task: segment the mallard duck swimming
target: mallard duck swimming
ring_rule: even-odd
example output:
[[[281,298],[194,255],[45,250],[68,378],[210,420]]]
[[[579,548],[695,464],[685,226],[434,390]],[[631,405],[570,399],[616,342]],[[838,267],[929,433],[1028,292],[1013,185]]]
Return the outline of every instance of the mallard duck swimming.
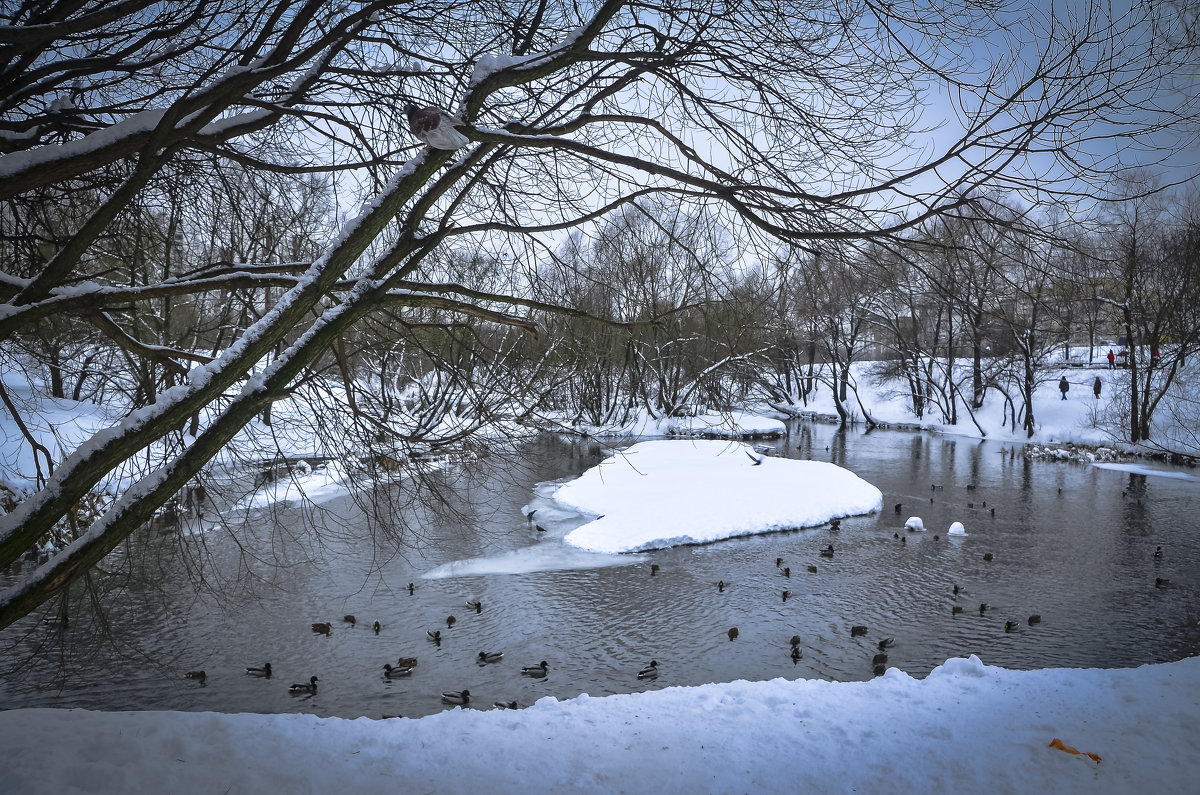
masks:
[[[983,560],[989,562],[993,560],[993,554],[989,552],[983,555]]]
[[[876,676],[883,676],[886,672],[886,666],[882,664],[878,664],[873,667],[873,674]]]
[[[659,672],[656,661],[652,660],[648,666],[640,670],[637,675],[637,679],[652,679],[657,678]]]
[[[791,649],[790,656],[793,661],[797,661],[802,658],[802,654],[801,649],[797,646],[793,646]]]
[[[885,653],[878,653],[873,656],[872,663],[873,665],[877,665],[886,664],[888,660],[888,655]]]
[[[790,640],[790,645],[794,647],[799,646],[801,642],[800,636],[794,635]]]
[[[310,677],[309,683],[294,683],[289,688],[289,694],[315,694],[317,690],[318,677],[314,675]]]
[[[415,657],[399,657],[397,663],[397,667],[404,668],[414,668],[417,664],[419,660]]]
[[[727,635],[728,635],[730,641],[735,640],[739,634],[739,630],[735,627],[728,629]]]
[[[504,710],[508,709],[513,710],[519,709],[519,704],[515,701],[504,702],[499,701],[494,703],[494,707],[498,709]]]
[[[1163,551],[1161,545],[1157,546],[1153,556],[1156,558],[1161,558],[1163,555]]]
[[[867,626],[861,625],[854,625],[851,629],[851,637],[856,637],[861,636],[867,634],[868,630]]]
[[[818,573],[818,567],[813,564],[807,564],[807,571],[810,573]]]
[[[312,623],[311,627],[314,633],[329,635],[331,632],[331,624],[327,622],[322,623]]]
[[[834,519],[831,524],[830,529],[833,532],[838,532],[840,529],[840,519]]]
[[[198,671],[192,671],[186,672],[184,676],[188,679],[200,680],[203,683],[206,679],[206,675],[205,671],[202,670]]]
[[[781,594],[783,602],[786,602],[789,597],[791,596],[791,592],[788,590],[784,590]]]
[[[725,584],[723,581],[719,581],[718,584],[718,589],[722,594],[725,588]]]
[[[1165,587],[1171,584],[1171,580],[1164,578],[1156,577],[1155,582],[1155,586],[1159,588]]]
[[[465,705],[469,703],[470,695],[469,690],[465,690],[458,692],[450,691],[442,692],[441,697],[442,701],[449,704]]]
[[[414,583],[410,582],[407,587],[407,589],[410,595],[413,595],[414,593],[415,588]]]
[[[987,603],[981,603],[979,606],[979,615],[983,615],[989,607]]]
[[[820,550],[820,556],[828,558],[832,558],[834,554],[834,548],[832,544]]]
[[[877,646],[880,650],[886,649],[894,645],[894,638],[890,637],[889,638],[885,638],[878,641]]]
[[[1009,620],[1005,622],[1004,628],[1006,632],[1011,632],[1019,627],[1019,622]]]
[[[547,675],[548,668],[547,661],[543,660],[538,665],[532,666],[526,666],[522,668],[522,675],[534,677],[542,677]]]
[[[790,578],[790,567],[783,567],[782,572],[784,576]]]
[[[247,675],[269,678],[272,676],[272,671],[271,664],[268,662],[261,667],[246,667],[245,671]]]
[[[651,575],[654,576],[657,574],[660,569],[659,564],[651,564]]]
[[[963,613],[963,606],[956,605],[952,607],[952,615],[957,615]]]
[[[343,621],[352,625],[352,626],[356,624],[356,616],[348,614],[343,617]]]
[[[495,652],[491,653],[480,651],[477,657],[477,662],[482,663],[495,663],[500,661],[503,656],[503,652]]]
[[[373,628],[374,634],[378,635],[381,630],[381,625],[379,621],[375,621],[373,624]]]
[[[389,664],[385,664],[383,668],[385,672],[384,676],[389,679],[401,677],[410,675],[412,672],[412,667],[394,667]]]
[[[427,636],[429,640],[436,643],[440,643],[442,639],[441,634],[439,629],[435,631],[427,631]]]
[[[1029,625],[1033,625],[1037,624],[1041,622],[1041,617],[1039,614],[1035,614],[1028,617],[1027,622]]]
[[[453,627],[456,622],[455,616],[451,615],[446,618],[446,624],[448,629]]]
[[[476,614],[481,613],[482,607],[481,601],[472,599],[466,601],[466,606],[470,609],[475,610]]]
[[[776,560],[775,564],[777,568],[782,567],[782,563],[783,561],[782,557],[777,557]]]

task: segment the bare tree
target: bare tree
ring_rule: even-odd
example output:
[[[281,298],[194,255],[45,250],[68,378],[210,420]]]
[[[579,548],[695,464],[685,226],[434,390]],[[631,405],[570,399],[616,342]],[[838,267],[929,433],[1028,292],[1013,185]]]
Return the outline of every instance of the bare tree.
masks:
[[[511,2],[306,2],[170,4],[127,1],[22,3],[5,10],[0,27],[0,198],[31,211],[83,189],[98,200],[49,246],[34,247],[20,270],[0,274],[0,339],[11,339],[50,315],[76,315],[143,361],[174,362],[179,382],[62,461],[41,487],[0,520],[0,565],[7,565],[70,512],[109,473],[138,461],[142,475],[68,548],[0,597],[0,626],[7,626],[85,572],[145,521],[265,408],[329,365],[331,352],[369,318],[387,312],[418,327],[474,323],[470,346],[502,328],[534,331],[533,313],[576,310],[536,300],[523,287],[571,229],[586,234],[608,212],[658,194],[709,211],[750,248],[891,237],[955,206],[976,187],[993,183],[1061,197],[1111,170],[1111,157],[1094,146],[1158,131],[1188,109],[1167,106],[1163,89],[1184,60],[1168,38],[1142,35],[1148,24],[1174,24],[1147,2],[1113,18],[1100,3],[1067,16],[998,9],[990,2],[815,0],[803,3]],[[237,269],[215,261],[165,280],[153,266],[135,283],[112,280],[95,251],[121,215],[145,200],[154,183],[203,155],[261,172],[325,173],[338,178],[339,196],[360,185],[364,200],[311,260]],[[145,327],[121,321],[118,307],[249,290],[255,310],[245,327],[233,323],[215,356],[139,340]],[[463,283],[444,267],[449,249],[495,248],[502,242],[523,253],[508,281]],[[453,151],[419,146],[405,131],[405,101],[445,107],[471,143]],[[950,99],[962,131],[935,139],[916,123],[924,88],[935,85]],[[189,447],[163,445],[167,434],[210,408]],[[1028,180],[1031,159],[1053,158],[1057,179]],[[984,36],[1001,56],[981,65],[972,46]]]

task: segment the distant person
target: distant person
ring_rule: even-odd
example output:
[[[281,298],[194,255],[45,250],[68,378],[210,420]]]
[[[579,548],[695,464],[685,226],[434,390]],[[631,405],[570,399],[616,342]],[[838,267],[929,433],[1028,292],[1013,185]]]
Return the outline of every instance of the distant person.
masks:
[[[1061,395],[1061,400],[1067,400],[1067,393],[1070,387],[1068,382],[1065,376],[1060,378],[1059,387]]]
[[[1109,349],[1107,356],[1108,364],[1110,369],[1115,369],[1115,355],[1112,349]]]
[[[1155,366],[1159,363],[1160,359],[1160,352],[1158,346],[1154,345],[1151,352],[1151,366]]]
[[[1094,381],[1093,388],[1094,395],[1096,399],[1100,399],[1102,388],[1102,383],[1100,377],[1096,376]]]

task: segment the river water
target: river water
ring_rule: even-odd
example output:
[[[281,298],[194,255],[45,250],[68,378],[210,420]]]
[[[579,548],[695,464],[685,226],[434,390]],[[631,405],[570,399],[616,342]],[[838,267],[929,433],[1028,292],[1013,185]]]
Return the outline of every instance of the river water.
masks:
[[[906,432],[840,432],[833,426],[796,422],[776,445],[777,455],[828,461],[847,467],[884,491],[882,512],[843,520],[837,532],[826,526],[627,556],[596,556],[565,548],[558,539],[583,519],[554,511],[543,495],[601,460],[605,449],[596,441],[546,437],[523,446],[518,457],[496,455],[432,474],[444,500],[436,510],[420,510],[388,494],[378,494],[386,519],[368,523],[353,500],[344,498],[313,508],[208,515],[216,526],[200,535],[148,530],[110,563],[135,573],[120,591],[106,593],[102,577],[92,583],[105,608],[103,623],[77,606],[92,595],[77,590],[75,617],[65,629],[32,617],[0,633],[0,708],[37,706],[279,713],[304,712],[345,717],[418,716],[449,708],[439,700],[442,691],[469,689],[473,706],[625,693],[678,685],[785,677],[845,681],[870,679],[879,640],[893,638],[886,663],[920,678],[949,657],[978,653],[984,662],[1013,668],[1120,667],[1176,660],[1200,653],[1200,473],[1152,464],[1161,474],[1028,460],[1010,444]],[[403,656],[419,658],[411,676],[388,681],[381,668]],[[244,667],[270,661],[276,674],[269,681],[244,675]],[[320,677],[316,695],[292,696],[287,685]],[[543,678],[522,677],[520,668],[546,660],[550,672]],[[902,526],[909,516],[921,516],[928,532],[907,534]],[[653,659],[662,673],[650,683],[635,675]],[[953,521],[963,521],[969,536],[952,540],[944,533]],[[477,665],[479,651],[505,653],[498,664]],[[800,636],[801,659],[791,659],[789,638]],[[330,635],[312,633],[312,622],[331,622]],[[204,683],[183,678],[189,669],[206,671]],[[836,558],[820,558],[819,549],[832,542]],[[425,633],[439,628],[444,640],[434,645]],[[542,532],[523,516],[533,506]],[[869,628],[852,638],[854,624]]]

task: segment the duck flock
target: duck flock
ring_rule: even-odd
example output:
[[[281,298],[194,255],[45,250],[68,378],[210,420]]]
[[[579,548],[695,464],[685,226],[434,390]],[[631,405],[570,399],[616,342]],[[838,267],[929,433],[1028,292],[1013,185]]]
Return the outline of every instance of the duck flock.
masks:
[[[875,642],[871,650],[870,667],[876,677],[887,672],[888,651],[896,642],[895,637],[884,637]],[[382,677],[387,680],[411,677],[418,663],[417,657],[399,657],[395,664],[389,662],[382,666]],[[320,678],[313,674],[307,682],[299,682],[289,685],[289,694],[300,696],[315,696]],[[441,694],[441,701],[448,705],[463,706],[472,705],[470,690],[465,689],[458,691],[446,691]],[[548,676],[551,667],[546,660],[521,667],[521,675],[540,679]],[[968,595],[967,589],[955,583],[950,589],[952,618],[965,613],[964,605],[957,604],[960,597]],[[480,667],[504,662],[504,651],[485,651],[477,652],[474,660]],[[658,662],[652,659],[649,664],[632,673],[640,681],[656,680],[659,674]],[[803,657],[801,636],[793,635],[787,647],[790,658],[796,665]],[[267,679],[272,677],[271,662],[262,665],[245,667],[245,675]],[[315,622],[310,625],[313,633],[329,636],[334,629],[331,622]],[[791,568],[782,557],[776,557],[774,562],[779,574],[789,580],[792,575]],[[925,528],[919,517],[911,517],[903,528],[909,532],[923,532]],[[871,633],[868,626],[857,624],[849,628],[850,638],[864,637]],[[444,632],[440,628],[426,632],[426,639],[440,647]],[[185,672],[185,678],[198,681],[204,686],[207,677],[204,670]],[[1009,618],[1003,622],[1003,631],[1010,634],[1022,626],[1019,620]],[[483,612],[483,603],[477,599],[467,599],[465,606],[476,614]],[[521,706],[515,701],[500,700],[492,705],[498,709],[517,709]],[[836,553],[832,543],[819,550],[820,557],[831,560]],[[1031,628],[1041,624],[1042,618],[1038,613],[1027,617],[1026,624]],[[446,631],[452,630],[458,620],[453,614],[444,619]],[[735,641],[740,635],[737,626],[726,630],[729,641]],[[652,563],[649,569],[650,576],[657,577],[662,569],[658,563]],[[358,624],[355,615],[344,615],[343,622],[352,626]],[[978,605],[978,615],[986,616],[990,606],[985,602]],[[716,583],[719,593],[724,593],[731,585],[723,580]],[[1168,587],[1171,581],[1159,578],[1155,584],[1158,588]],[[812,574],[819,572],[816,565],[807,563],[804,570]],[[380,621],[374,621],[371,628],[377,636],[382,628]],[[1160,545],[1154,552],[1155,560],[1161,559],[1164,553]],[[840,527],[840,520],[834,519],[830,530],[836,532]],[[983,561],[990,562],[995,558],[989,551],[982,556]],[[786,603],[792,591],[784,589],[781,596]],[[407,589],[411,596],[415,590],[415,585],[409,582]],[[893,536],[903,542],[905,537],[897,533]],[[894,511],[900,514],[902,506],[897,504]]]
[[[382,666],[383,678],[388,681],[411,676],[418,663],[418,658],[401,656],[394,665],[389,662]],[[316,675],[312,675],[307,682],[299,682],[289,685],[288,692],[295,696],[315,696],[321,679]],[[447,705],[466,706],[471,704],[471,694],[467,688],[460,691],[446,691],[441,694],[441,701]],[[521,676],[540,679],[548,676],[550,668],[548,661],[544,660],[521,668]],[[479,651],[474,660],[480,666],[502,663],[504,656],[503,651]],[[270,680],[273,675],[272,663],[266,662],[260,666],[249,666],[244,669],[245,675]],[[652,680],[658,676],[657,662],[652,660],[648,666],[636,671],[637,680]],[[311,627],[313,633],[328,636],[332,634],[334,626],[331,622],[312,622]],[[204,670],[186,672],[183,677],[206,684],[207,675]],[[442,629],[427,631],[426,639],[439,646],[443,638]],[[501,701],[492,704],[496,709],[519,709],[520,705],[515,701]],[[479,599],[469,599],[465,606],[479,614],[484,608]],[[343,622],[353,627],[357,625],[357,617],[348,614],[343,617]],[[445,621],[447,631],[457,624],[457,618],[451,614]],[[372,624],[372,629],[377,636],[383,627],[378,620]],[[415,585],[411,583],[406,587],[411,596],[415,590]],[[731,640],[737,635],[735,629],[731,631]],[[385,714],[384,718],[399,717]]]

